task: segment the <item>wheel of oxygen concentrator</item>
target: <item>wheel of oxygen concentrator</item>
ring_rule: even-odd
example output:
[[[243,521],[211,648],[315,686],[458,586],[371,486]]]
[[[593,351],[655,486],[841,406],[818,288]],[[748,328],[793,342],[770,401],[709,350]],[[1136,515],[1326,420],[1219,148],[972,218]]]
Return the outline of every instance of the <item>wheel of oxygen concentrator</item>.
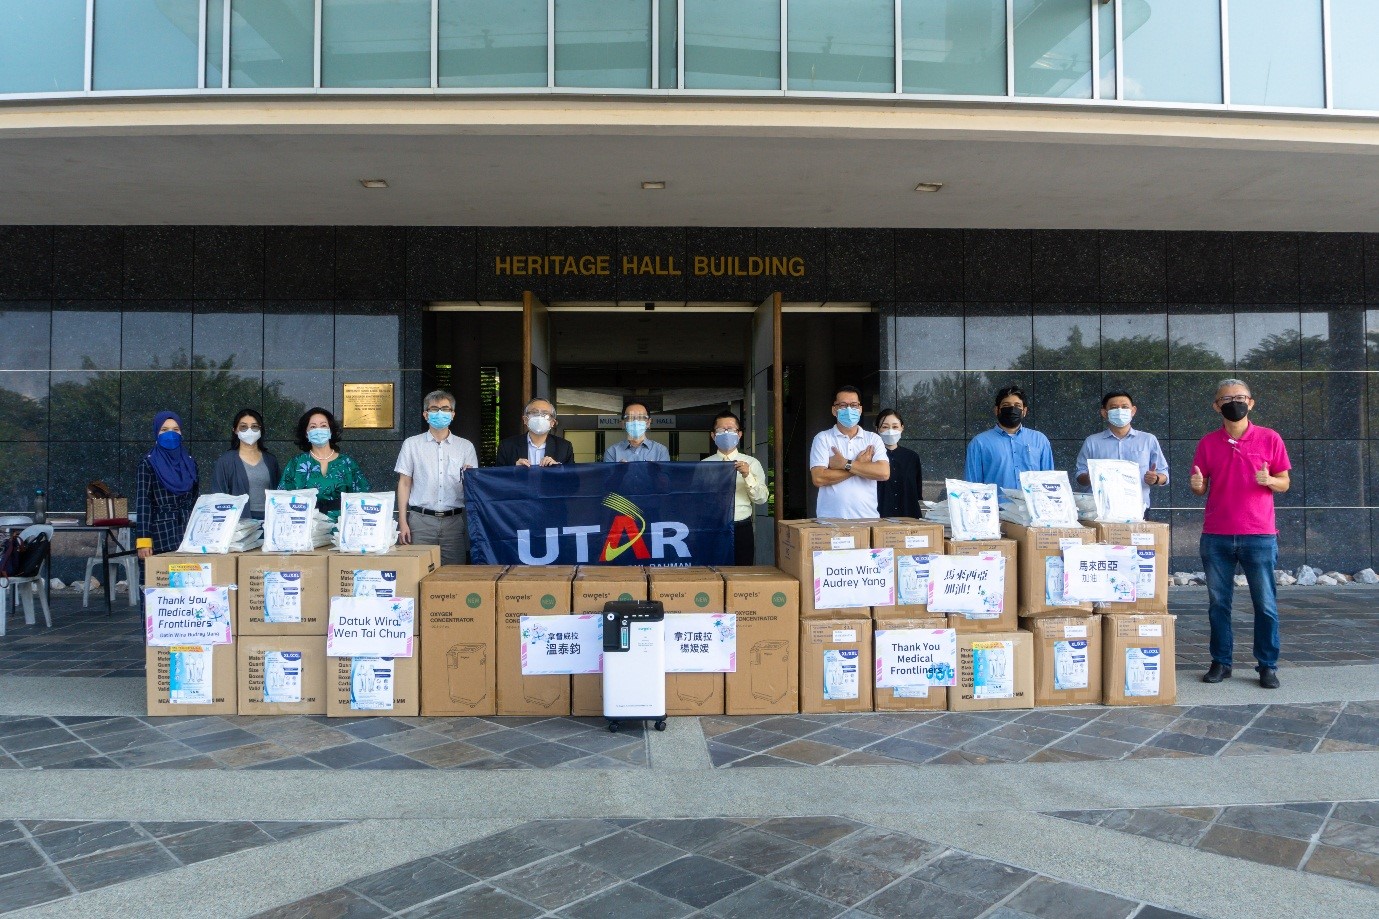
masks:
[[[619,721],[613,720],[609,720],[608,725],[608,731],[614,733],[619,732],[621,726]]]
[[[665,731],[667,726],[667,721],[664,719],[660,719],[655,722],[654,726],[656,731],[661,732]]]

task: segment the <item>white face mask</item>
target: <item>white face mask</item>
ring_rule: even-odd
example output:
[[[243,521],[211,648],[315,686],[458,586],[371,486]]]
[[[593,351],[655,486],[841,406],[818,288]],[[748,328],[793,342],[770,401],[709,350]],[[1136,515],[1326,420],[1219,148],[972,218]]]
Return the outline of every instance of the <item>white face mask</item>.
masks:
[[[539,435],[543,435],[550,431],[553,423],[551,418],[542,416],[534,416],[527,419],[527,427],[532,434]]]
[[[882,441],[888,446],[892,446],[898,444],[902,436],[901,430],[883,430],[879,432]]]
[[[254,445],[261,439],[261,431],[257,430],[241,430],[236,432],[239,440],[246,445]]]

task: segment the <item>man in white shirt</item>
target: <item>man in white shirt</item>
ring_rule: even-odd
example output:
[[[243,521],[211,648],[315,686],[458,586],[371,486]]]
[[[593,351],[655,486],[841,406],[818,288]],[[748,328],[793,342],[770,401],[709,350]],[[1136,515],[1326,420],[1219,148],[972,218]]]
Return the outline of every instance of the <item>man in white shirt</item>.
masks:
[[[717,451],[705,458],[703,462],[733,462],[737,471],[734,507],[735,535],[735,566],[749,566],[754,564],[754,505],[764,505],[769,497],[765,473],[757,459],[738,450],[741,439],[741,422],[732,411],[722,411],[715,417],[712,435]]]
[[[836,394],[831,408],[837,424],[815,436],[811,448],[809,462],[812,482],[818,489],[816,517],[857,519],[876,517],[878,513],[877,482],[889,479],[890,467],[885,445],[879,435],[860,429],[862,410],[860,390],[844,385]]]
[[[472,443],[451,433],[449,429],[455,414],[455,397],[446,391],[435,391],[425,396],[423,413],[429,429],[404,441],[395,466],[398,475],[397,500],[399,511],[399,543],[405,544],[439,545],[443,566],[468,563],[469,542],[464,507],[463,481],[464,469],[478,467],[477,453]]]

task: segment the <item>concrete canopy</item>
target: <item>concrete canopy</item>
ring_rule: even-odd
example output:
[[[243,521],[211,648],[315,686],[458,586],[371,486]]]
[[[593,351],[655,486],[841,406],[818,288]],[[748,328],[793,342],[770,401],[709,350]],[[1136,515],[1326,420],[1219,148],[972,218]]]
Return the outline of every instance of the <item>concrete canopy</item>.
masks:
[[[26,104],[0,108],[0,224],[138,224],[583,225],[953,227],[1379,231],[1379,122],[1367,119],[1060,107],[993,107],[723,99],[450,98],[336,96],[305,99],[232,98]],[[915,192],[918,182],[943,182],[939,193]],[[365,189],[360,180],[386,178],[387,189]],[[665,181],[663,190],[643,190],[643,181]]]

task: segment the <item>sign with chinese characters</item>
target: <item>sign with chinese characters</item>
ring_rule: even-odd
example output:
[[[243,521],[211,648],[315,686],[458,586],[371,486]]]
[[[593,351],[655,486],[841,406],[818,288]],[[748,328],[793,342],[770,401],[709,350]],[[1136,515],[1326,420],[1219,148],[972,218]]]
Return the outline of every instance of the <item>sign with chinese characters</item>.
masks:
[[[667,614],[665,618],[666,672],[735,672],[737,642],[735,614]]]
[[[603,622],[600,614],[550,616],[520,616],[521,656],[521,671],[524,676],[601,673],[602,669],[603,649]]]
[[[932,613],[958,614],[970,619],[999,618],[1004,611],[1005,577],[1005,558],[999,553],[983,553],[977,556],[955,556],[939,555],[931,556],[930,573],[928,583],[928,610]]]
[[[394,425],[394,383],[342,383],[342,427],[349,429],[392,429]]]
[[[1097,544],[1084,544],[1064,548],[1064,597],[1073,602],[1131,603],[1136,601],[1139,576],[1138,552],[1132,547]]]

